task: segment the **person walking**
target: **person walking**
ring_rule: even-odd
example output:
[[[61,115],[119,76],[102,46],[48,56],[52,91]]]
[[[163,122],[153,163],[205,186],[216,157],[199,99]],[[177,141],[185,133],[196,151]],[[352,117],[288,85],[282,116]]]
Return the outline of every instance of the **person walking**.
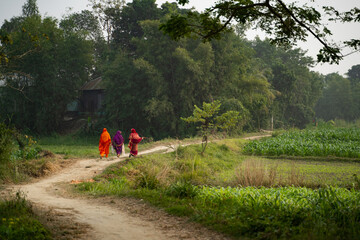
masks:
[[[138,152],[138,143],[139,143],[146,137],[140,137],[139,135],[133,127],[129,136],[129,142],[128,147],[130,148],[130,152],[129,157],[133,156],[133,157],[137,156]]]
[[[117,157],[121,157],[120,156],[123,150],[124,139],[122,135],[122,132],[121,131],[117,131],[112,140],[112,144],[115,151],[116,151]]]
[[[106,158],[108,157],[109,153],[109,148],[111,143],[111,139],[110,135],[107,130],[108,129],[104,128],[102,133],[100,137],[99,144],[100,158],[102,159],[105,154]]]

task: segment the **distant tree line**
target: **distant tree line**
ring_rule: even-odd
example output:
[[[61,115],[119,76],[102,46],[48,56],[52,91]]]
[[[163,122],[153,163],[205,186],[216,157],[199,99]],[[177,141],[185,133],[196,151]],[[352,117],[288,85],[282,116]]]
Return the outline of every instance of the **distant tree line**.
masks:
[[[174,14],[187,14],[190,10],[181,8],[175,3],[165,3],[159,7],[154,0],[134,0],[126,4],[122,1],[91,0],[93,9],[70,14],[59,20],[49,17],[44,18],[39,15],[35,0],[30,0],[23,6],[23,15],[4,22],[0,33],[10,39],[0,52],[9,60],[1,62],[0,71],[3,86],[0,91],[0,118],[14,124],[19,128],[42,134],[59,131],[66,111],[67,104],[77,98],[79,87],[91,78],[102,76],[106,89],[104,115],[98,119],[99,129],[104,126],[123,129],[138,128],[144,135],[156,138],[189,136],[196,133],[196,128],[180,120],[193,114],[194,105],[201,106],[205,102],[221,101],[219,112],[235,111],[240,114],[241,123],[234,132],[274,127],[304,127],[316,116],[326,119],[341,118],[348,120],[358,118],[360,113],[359,68],[355,65],[348,73],[348,79],[335,74],[324,76],[309,69],[314,62],[302,50],[289,47],[276,47],[267,40],[256,39],[252,41],[247,40],[244,35],[245,27],[239,24],[234,30],[224,32],[219,40],[203,41],[199,39],[186,38],[175,41],[158,29]],[[346,107],[338,106],[338,112],[331,104],[330,100],[340,104],[335,98],[341,98]]]

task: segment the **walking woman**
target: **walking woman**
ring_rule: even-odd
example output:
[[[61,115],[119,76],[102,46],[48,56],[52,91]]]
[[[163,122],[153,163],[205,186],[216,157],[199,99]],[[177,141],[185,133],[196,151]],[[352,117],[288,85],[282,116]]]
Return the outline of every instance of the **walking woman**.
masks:
[[[123,149],[124,138],[123,137],[121,131],[117,131],[113,138],[112,143],[114,150],[116,151],[117,157],[120,157],[121,154]]]
[[[110,135],[107,130],[108,129],[104,128],[102,133],[100,137],[99,144],[100,158],[101,158],[105,155],[107,159],[109,152],[109,148],[111,143],[111,139]]]
[[[137,156],[138,152],[138,143],[140,143],[144,138],[145,137],[140,137],[134,128],[132,128],[131,131],[131,133],[129,137],[129,142],[128,146],[130,149],[130,153],[129,157],[134,156],[134,157]]]

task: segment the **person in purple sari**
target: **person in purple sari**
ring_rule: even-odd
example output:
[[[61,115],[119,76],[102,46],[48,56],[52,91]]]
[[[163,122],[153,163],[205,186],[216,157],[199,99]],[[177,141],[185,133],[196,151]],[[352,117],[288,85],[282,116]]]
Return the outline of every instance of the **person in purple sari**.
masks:
[[[113,138],[112,142],[114,150],[116,151],[117,155],[117,157],[121,157],[119,156],[121,155],[124,141],[124,139],[121,133],[121,131],[117,131]]]

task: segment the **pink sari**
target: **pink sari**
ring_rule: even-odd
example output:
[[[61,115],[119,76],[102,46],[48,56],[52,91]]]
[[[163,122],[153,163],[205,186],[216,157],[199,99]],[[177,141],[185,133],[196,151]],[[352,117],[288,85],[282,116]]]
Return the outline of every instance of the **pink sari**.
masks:
[[[136,133],[135,129],[131,129],[131,133],[129,137],[129,142],[128,146],[130,149],[130,154],[134,156],[136,156],[138,153],[138,143],[140,143],[141,142],[143,138],[138,135],[138,133]]]

